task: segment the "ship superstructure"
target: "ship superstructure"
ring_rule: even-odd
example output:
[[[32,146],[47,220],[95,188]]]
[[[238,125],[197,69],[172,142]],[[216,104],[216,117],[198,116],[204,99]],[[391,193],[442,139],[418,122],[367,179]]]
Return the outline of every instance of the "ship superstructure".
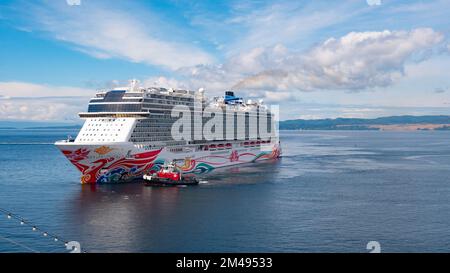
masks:
[[[226,91],[224,96],[208,99],[202,89],[195,91],[160,88],[156,87],[144,88],[139,86],[137,81],[132,81],[130,86],[99,92],[90,100],[87,112],[78,113],[80,117],[86,121],[75,139],[60,141],[55,143],[63,153],[82,173],[81,183],[102,183],[123,181],[141,177],[145,174],[157,171],[165,162],[176,161],[182,172],[201,173],[208,172],[218,167],[222,167],[279,157],[281,152],[273,114],[261,101],[255,102],[235,96],[233,91]]]

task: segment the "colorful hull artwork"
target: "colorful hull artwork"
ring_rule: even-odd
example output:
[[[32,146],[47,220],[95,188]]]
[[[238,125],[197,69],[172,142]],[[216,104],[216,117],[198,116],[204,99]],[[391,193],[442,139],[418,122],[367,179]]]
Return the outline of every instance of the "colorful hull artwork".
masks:
[[[131,179],[141,178],[144,174],[158,171],[165,162],[169,162],[175,160],[179,168],[185,173],[203,174],[208,173],[217,168],[224,167],[270,159],[278,158],[281,154],[281,149],[279,144],[273,144],[263,149],[259,147],[255,147],[243,149],[229,149],[221,151],[204,151],[188,153],[173,153],[164,148],[150,151],[136,148],[134,145],[83,145],[71,143],[62,143],[57,145],[66,157],[81,173],[81,183],[85,184],[92,183],[112,183],[133,180]]]

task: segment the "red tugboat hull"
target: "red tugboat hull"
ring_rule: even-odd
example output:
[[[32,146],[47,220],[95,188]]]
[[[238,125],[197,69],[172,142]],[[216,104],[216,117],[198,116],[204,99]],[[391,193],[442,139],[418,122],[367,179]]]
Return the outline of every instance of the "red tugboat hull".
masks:
[[[150,180],[146,179],[145,184],[145,186],[186,186],[197,185],[199,184],[199,180],[197,178],[193,177],[184,177],[180,180],[175,180],[168,178],[156,177],[152,177]]]

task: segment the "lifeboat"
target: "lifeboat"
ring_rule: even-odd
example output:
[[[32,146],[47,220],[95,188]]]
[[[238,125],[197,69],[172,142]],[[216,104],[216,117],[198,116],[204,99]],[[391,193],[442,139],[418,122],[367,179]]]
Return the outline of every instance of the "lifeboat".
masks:
[[[225,146],[226,146],[226,149],[231,149],[232,148],[232,144],[231,143],[227,143]]]
[[[219,144],[217,145],[218,149],[224,149],[224,144]]]

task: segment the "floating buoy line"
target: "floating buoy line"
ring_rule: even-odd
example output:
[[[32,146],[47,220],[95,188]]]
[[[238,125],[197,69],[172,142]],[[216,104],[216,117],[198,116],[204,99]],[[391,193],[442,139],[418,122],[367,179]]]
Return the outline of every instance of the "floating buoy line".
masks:
[[[59,244],[64,246],[64,249],[72,250],[74,252],[80,253],[80,249],[77,249],[77,246],[69,246],[72,242],[65,240],[61,237],[49,232],[42,229],[30,222],[30,221],[26,220],[18,215],[4,209],[0,207],[0,213],[4,215],[9,220],[15,220],[22,226],[29,226],[33,232],[40,233],[41,236],[46,237],[51,239],[54,243]],[[8,238],[0,236],[3,239],[20,246],[32,251],[37,252],[37,251],[29,247]],[[83,253],[87,253],[84,250]]]

